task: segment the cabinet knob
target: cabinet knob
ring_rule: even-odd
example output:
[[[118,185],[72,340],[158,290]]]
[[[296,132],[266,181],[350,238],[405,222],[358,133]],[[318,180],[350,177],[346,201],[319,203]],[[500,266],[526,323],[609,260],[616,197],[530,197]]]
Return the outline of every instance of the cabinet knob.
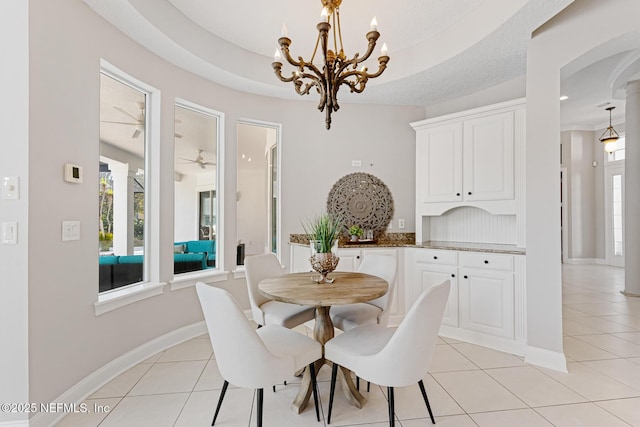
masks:
[[[455,278],[455,274],[451,274],[451,277],[454,278]]]
[[[356,259],[360,259],[360,258],[359,254],[357,257],[356,255]]]
[[[465,280],[466,279],[469,277],[466,275],[463,276]]]
[[[472,195],[472,192],[468,192],[468,195]]]
[[[460,193],[456,193],[456,196],[460,196],[462,194]]]
[[[484,260],[484,264],[489,264],[489,261],[488,260]]]
[[[436,256],[434,256],[433,259],[436,260],[439,258]]]

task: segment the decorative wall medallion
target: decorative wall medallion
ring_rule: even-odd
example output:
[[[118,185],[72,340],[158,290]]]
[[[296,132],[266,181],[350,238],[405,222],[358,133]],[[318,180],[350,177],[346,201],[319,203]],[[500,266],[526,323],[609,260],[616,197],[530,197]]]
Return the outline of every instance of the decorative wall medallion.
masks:
[[[385,231],[393,215],[393,200],[390,192],[384,182],[370,174],[358,172],[344,176],[335,183],[329,193],[327,203],[327,212],[333,215],[340,215],[344,220],[346,227],[357,225],[364,229],[371,229],[377,234]]]

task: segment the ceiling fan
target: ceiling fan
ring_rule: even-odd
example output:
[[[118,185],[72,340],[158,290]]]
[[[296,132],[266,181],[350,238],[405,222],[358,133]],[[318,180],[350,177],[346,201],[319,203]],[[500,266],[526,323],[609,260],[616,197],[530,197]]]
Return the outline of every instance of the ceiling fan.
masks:
[[[114,121],[100,121],[103,123],[107,123],[129,125],[135,126],[134,132],[131,136],[132,140],[136,138],[145,130],[145,115],[144,108],[145,106],[143,102],[139,102],[137,103],[139,110],[140,108],[140,112],[137,117],[132,114],[117,106],[114,106],[113,108],[123,114],[132,119],[132,122]],[[183,137],[183,135],[174,132],[174,137],[179,139]],[[180,120],[176,119],[176,123],[180,123]]]
[[[202,154],[204,150],[200,149],[199,148],[197,157],[194,159],[181,158],[179,159],[184,160],[188,163],[191,163],[199,165],[202,169],[204,169],[209,165],[216,165],[216,163],[215,162],[207,161],[203,158]],[[181,163],[184,164],[186,163]]]

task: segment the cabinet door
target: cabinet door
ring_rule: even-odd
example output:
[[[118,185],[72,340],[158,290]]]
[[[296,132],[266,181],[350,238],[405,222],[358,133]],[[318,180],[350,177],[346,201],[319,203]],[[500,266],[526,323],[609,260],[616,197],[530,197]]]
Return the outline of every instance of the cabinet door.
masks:
[[[338,255],[340,259],[335,271],[344,271],[353,272],[357,271],[361,261],[361,249],[350,249],[340,248],[338,251]]]
[[[420,262],[416,262],[414,268],[413,276],[414,284],[414,302],[421,292],[450,279],[451,285],[449,297],[443,317],[442,323],[451,326],[458,327],[458,284],[456,274],[458,268],[451,266],[436,265]]]
[[[463,183],[465,201],[505,200],[514,198],[514,112],[506,112],[464,121],[463,166],[464,170]]]
[[[292,244],[290,247],[291,254],[290,259],[290,270],[292,273],[301,272],[308,272],[313,271],[310,263],[309,259],[311,255],[311,248],[307,245]]]
[[[460,268],[459,290],[460,316],[460,327],[467,329],[510,339],[514,339],[514,282],[513,273],[509,272],[493,270],[485,270],[466,268]]]
[[[462,124],[461,122],[430,128],[417,130],[416,139],[416,163],[417,201],[418,205],[433,202],[453,202],[462,200]]]

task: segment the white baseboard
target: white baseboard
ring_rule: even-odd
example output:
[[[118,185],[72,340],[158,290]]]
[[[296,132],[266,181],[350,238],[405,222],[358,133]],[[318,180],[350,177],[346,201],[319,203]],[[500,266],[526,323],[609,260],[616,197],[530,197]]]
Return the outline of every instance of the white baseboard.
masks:
[[[525,346],[523,342],[489,335],[447,325],[441,325],[439,333],[440,336],[478,345],[500,351],[515,355],[522,356],[525,354]]]
[[[201,335],[207,333],[206,323],[202,321],[178,329],[152,340],[128,352],[108,363],[91,374],[53,400],[53,402],[75,403],[80,404],[89,396],[114,378],[127,370],[161,351]],[[65,413],[38,413],[26,424],[15,424],[15,426],[47,427],[52,426],[66,415]]]
[[[568,264],[585,265],[594,264],[598,264],[603,260],[596,258],[569,258],[564,261],[564,262]]]
[[[0,427],[29,427],[29,420],[24,420],[22,421],[14,421],[4,422],[0,422]]]
[[[568,372],[567,368],[566,359],[564,353],[552,351],[536,347],[527,346],[525,351],[525,362],[534,365],[566,373]]]

